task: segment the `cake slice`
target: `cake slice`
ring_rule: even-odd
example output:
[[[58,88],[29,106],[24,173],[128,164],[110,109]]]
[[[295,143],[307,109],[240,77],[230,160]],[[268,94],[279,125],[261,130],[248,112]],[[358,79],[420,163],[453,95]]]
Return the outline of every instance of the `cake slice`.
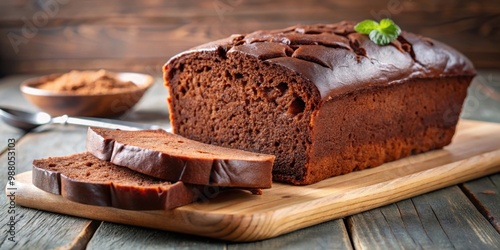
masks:
[[[242,188],[251,189],[270,188],[272,184],[272,168],[275,157],[271,155],[256,153],[210,145],[187,139],[181,136],[169,133],[163,130],[124,131],[99,128],[88,128],[86,147],[88,151],[100,159],[108,161],[118,165],[127,167],[135,171],[158,178],[171,181],[181,181],[185,183],[204,185]]]
[[[191,203],[197,198],[197,187],[185,185],[181,182],[172,183],[147,176],[123,167],[118,166],[106,161],[101,160],[89,153],[82,153],[61,157],[52,157],[33,161],[33,184],[44,191],[60,195],[69,200],[90,205],[105,206],[131,210],[161,210],[170,209]]]

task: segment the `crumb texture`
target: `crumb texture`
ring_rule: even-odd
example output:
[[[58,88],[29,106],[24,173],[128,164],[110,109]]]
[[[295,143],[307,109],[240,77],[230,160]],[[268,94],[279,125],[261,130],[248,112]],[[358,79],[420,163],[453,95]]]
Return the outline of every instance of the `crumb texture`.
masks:
[[[108,184],[113,183],[120,185],[139,186],[158,186],[172,184],[169,182],[153,178],[120,166],[115,165],[107,161],[102,161],[88,153],[79,154],[63,157],[52,157],[34,161],[34,165],[38,168],[44,169],[50,171],[57,172],[74,180],[79,181]]]

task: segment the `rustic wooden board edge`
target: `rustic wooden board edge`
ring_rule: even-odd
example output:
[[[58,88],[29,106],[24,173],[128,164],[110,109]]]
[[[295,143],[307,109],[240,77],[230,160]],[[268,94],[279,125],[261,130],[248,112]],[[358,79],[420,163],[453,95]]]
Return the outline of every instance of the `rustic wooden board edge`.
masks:
[[[353,177],[366,179],[378,174],[397,169],[400,163],[395,162],[376,168],[358,172],[314,185],[301,187],[278,184],[271,190],[267,190],[261,197],[243,197],[244,205],[235,205],[238,201],[218,197],[206,203],[197,203],[167,211],[133,211],[104,207],[91,206],[68,201],[60,196],[47,193],[31,185],[31,171],[17,175],[17,203],[23,206],[86,218],[192,234],[233,241],[252,241],[270,238],[289,232],[326,221],[354,214],[438,189],[495,173],[500,171],[500,143],[496,143],[497,137],[493,136],[493,145],[471,153],[465,150],[463,145],[458,145],[459,150],[464,150],[466,156],[457,160],[452,158],[449,163],[421,169],[413,172],[399,171],[395,178],[383,178],[378,182],[373,182],[366,185],[349,184],[346,189],[343,183]],[[481,131],[485,128],[493,128],[495,133],[500,132],[500,125],[477,122],[468,122],[462,126],[462,140],[470,140],[477,144],[483,140],[491,143],[492,139],[482,134],[475,134],[477,130]],[[427,164],[428,159],[432,160],[438,157],[453,157],[454,151],[440,150],[418,156],[414,159],[404,160],[402,165],[412,163]],[[265,209],[258,207],[253,211],[247,206],[255,199],[264,199],[259,202],[264,203],[271,192],[276,203]],[[292,201],[282,202],[280,194],[300,191],[302,196],[294,197]],[[344,188],[331,187],[332,183],[343,185]],[[286,207],[277,203],[287,203]]]

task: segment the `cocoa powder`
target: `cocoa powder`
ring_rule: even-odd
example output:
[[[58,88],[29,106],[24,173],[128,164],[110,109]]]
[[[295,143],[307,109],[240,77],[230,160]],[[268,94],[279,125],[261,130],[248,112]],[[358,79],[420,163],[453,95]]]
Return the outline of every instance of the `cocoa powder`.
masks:
[[[137,85],[130,81],[122,81],[116,78],[116,74],[105,70],[93,71],[78,71],[74,70],[60,76],[57,78],[39,85],[38,88],[56,92],[69,92],[75,94],[106,94],[124,92],[140,88]]]

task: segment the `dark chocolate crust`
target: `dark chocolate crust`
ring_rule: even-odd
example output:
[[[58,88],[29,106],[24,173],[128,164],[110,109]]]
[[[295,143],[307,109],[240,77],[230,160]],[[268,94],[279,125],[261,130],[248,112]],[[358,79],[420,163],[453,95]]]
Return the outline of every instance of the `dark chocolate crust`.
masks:
[[[302,185],[316,182],[329,177],[379,165],[409,155],[443,147],[451,142],[469,83],[476,74],[472,63],[457,51],[435,40],[403,31],[397,40],[386,46],[375,45],[367,36],[355,32],[353,22],[342,22],[337,24],[301,25],[279,30],[259,31],[244,35],[236,35],[197,47],[173,57],[164,65],[164,76],[170,95],[168,99],[173,132],[188,138],[210,144],[276,155],[273,176],[274,180]]]
[[[275,157],[270,155],[261,154],[209,145],[190,140],[186,138],[159,130],[125,131],[96,128],[88,128],[86,149],[99,158],[150,176],[171,181],[181,181],[185,183],[203,185],[246,188],[270,188],[272,184],[272,168]]]
[[[52,157],[45,159],[33,160],[33,184],[44,191],[63,196],[69,200],[80,203],[91,205],[112,207],[131,210],[161,210],[170,209],[191,203],[196,199],[197,187],[185,185],[181,182],[171,183],[153,178],[113,164],[109,162],[100,160],[89,153],[82,153],[69,156],[59,157]],[[101,174],[110,175],[109,180],[104,180],[100,177],[94,177]],[[86,171],[88,172],[82,175],[76,173]]]
[[[216,52],[223,57],[233,53],[242,53],[272,64],[280,65],[300,74],[313,84],[323,100],[331,99],[361,89],[393,85],[410,79],[423,78],[437,78],[449,76],[474,76],[476,72],[470,60],[452,48],[438,41],[403,31],[399,38],[386,46],[379,46],[369,40],[368,36],[354,32],[354,22],[345,21],[334,24],[298,25],[283,29],[266,31],[258,31],[244,35],[234,35],[230,37],[202,45],[177,55],[170,59],[165,65],[167,80],[174,72],[172,65],[186,54]]]

